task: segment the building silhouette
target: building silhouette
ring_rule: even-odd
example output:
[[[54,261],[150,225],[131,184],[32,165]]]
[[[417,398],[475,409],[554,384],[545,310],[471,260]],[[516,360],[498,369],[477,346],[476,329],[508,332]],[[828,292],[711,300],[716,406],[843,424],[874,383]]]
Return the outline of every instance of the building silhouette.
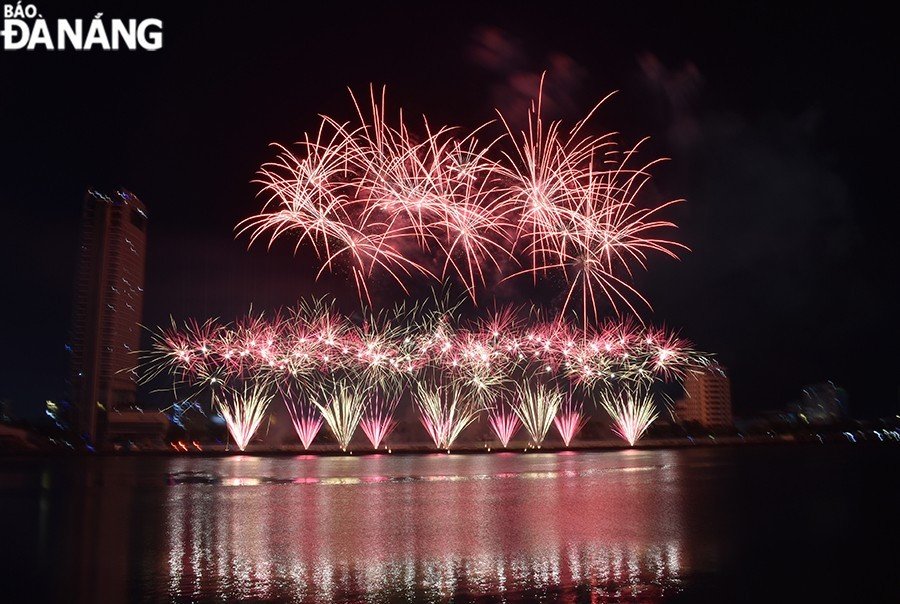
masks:
[[[733,426],[730,381],[723,371],[716,369],[711,369],[700,372],[689,372],[684,381],[685,396],[676,404],[675,414],[680,422],[696,422],[708,428],[721,428]]]
[[[76,428],[90,443],[102,438],[106,414],[117,409],[134,405],[136,396],[135,366],[137,361],[134,353],[139,350],[144,280],[147,215],[143,204],[135,195],[124,189],[117,189],[108,195],[89,189],[84,198],[74,302],[72,344],[72,383]]]

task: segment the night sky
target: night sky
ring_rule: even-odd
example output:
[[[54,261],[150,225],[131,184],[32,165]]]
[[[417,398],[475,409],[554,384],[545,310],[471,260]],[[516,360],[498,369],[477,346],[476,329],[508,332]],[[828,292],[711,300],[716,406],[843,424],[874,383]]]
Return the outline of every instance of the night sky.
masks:
[[[289,245],[246,250],[247,239],[235,240],[233,226],[260,207],[252,180],[259,165],[275,156],[269,142],[291,143],[317,124],[317,113],[353,117],[347,86],[364,95],[368,84],[387,85],[390,104],[439,122],[471,127],[493,118],[493,107],[515,108],[544,69],[553,113],[575,121],[609,91],[618,90],[592,123],[595,132],[618,130],[624,143],[652,136],[642,157],[667,156],[673,159],[656,170],[652,195],[688,200],[669,215],[681,226],[676,238],[693,248],[680,262],[656,256],[636,283],[655,307],[644,318],[674,327],[704,350],[715,352],[731,375],[737,414],[784,406],[805,384],[830,379],[849,390],[851,413],[864,418],[898,412],[897,308],[892,293],[900,274],[895,241],[897,60],[888,18],[853,3],[841,13],[820,8],[762,8],[745,4],[685,10],[630,3],[548,3],[530,9],[515,3],[421,3],[412,9],[378,2],[364,8],[309,9],[313,3],[268,3],[257,12],[220,3],[107,3],[37,3],[44,17],[158,17],[164,21],[164,47],[159,52],[0,52],[0,133],[2,232],[0,399],[11,400],[21,415],[37,415],[45,399],[64,397],[79,215],[85,188],[127,187],[145,202],[150,217],[144,323],[152,325],[190,316],[231,318],[243,312],[289,306],[308,293],[341,293],[344,306],[357,302],[340,276],[312,283],[318,266],[308,254],[292,257]],[[376,301],[388,305],[396,289],[383,280],[374,284]]]

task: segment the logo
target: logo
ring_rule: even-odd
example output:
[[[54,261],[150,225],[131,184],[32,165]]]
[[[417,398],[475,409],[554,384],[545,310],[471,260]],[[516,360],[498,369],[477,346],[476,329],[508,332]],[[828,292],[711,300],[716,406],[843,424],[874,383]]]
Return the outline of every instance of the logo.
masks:
[[[163,22],[157,18],[137,19],[103,19],[103,13],[97,13],[92,19],[45,19],[34,4],[23,5],[21,1],[14,4],[3,4],[3,26],[0,32],[4,51],[33,50],[64,51],[68,50],[83,51],[99,50],[114,51],[125,49],[155,51],[163,47]]]

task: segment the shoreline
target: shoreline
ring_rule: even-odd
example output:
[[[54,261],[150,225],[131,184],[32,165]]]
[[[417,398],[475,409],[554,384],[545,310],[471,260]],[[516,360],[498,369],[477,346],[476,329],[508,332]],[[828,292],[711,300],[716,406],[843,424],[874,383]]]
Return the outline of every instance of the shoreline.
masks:
[[[465,445],[448,450],[439,450],[425,443],[401,444],[378,450],[364,447],[342,451],[335,446],[317,445],[306,451],[300,445],[275,448],[250,446],[244,451],[219,445],[205,447],[201,450],[190,448],[186,451],[166,448],[120,451],[30,451],[0,452],[0,459],[47,457],[180,457],[217,458],[245,456],[252,457],[348,457],[401,456],[468,455],[492,454],[517,455],[549,453],[555,454],[700,448],[730,447],[775,445],[780,446],[829,445],[836,446],[859,445],[882,445],[899,444],[892,441],[863,440],[855,442],[834,440],[820,442],[813,439],[798,438],[793,435],[778,435],[770,437],[728,437],[688,439],[652,439],[630,446],[611,441],[587,441],[567,447],[559,446],[555,443],[540,447],[526,447],[524,442],[519,446],[502,447]]]

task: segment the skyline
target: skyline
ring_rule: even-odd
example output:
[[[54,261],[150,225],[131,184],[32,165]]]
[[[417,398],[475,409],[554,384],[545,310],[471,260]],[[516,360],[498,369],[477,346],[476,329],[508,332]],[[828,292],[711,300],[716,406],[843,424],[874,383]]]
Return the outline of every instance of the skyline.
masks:
[[[880,172],[856,155],[872,147],[876,111],[861,115],[867,91],[850,100],[840,84],[797,73],[793,86],[785,86],[785,71],[803,59],[787,56],[781,66],[757,57],[750,67],[770,62],[770,72],[734,74],[703,36],[686,36],[675,53],[664,37],[654,40],[652,23],[630,46],[611,52],[608,66],[591,51],[582,36],[565,37],[551,18],[544,33],[503,14],[469,19],[455,13],[434,44],[420,31],[412,39],[429,53],[409,53],[387,64],[395,39],[367,56],[353,39],[340,52],[359,62],[317,77],[315,60],[302,62],[313,72],[293,86],[258,87],[317,44],[310,40],[286,45],[270,15],[249,16],[247,48],[201,41],[199,32],[227,34],[244,15],[226,15],[207,6],[165,13],[166,43],[159,53],[99,56],[3,55],[15,78],[28,82],[0,100],[3,115],[32,112],[46,119],[12,122],[1,145],[9,176],[0,187],[14,229],[3,242],[37,261],[34,273],[5,267],[4,315],[18,317],[7,333],[20,346],[4,348],[2,363],[21,379],[5,386],[0,396],[36,405],[64,395],[66,333],[69,329],[80,199],[86,187],[124,186],[146,201],[149,217],[145,325],[164,324],[170,311],[176,318],[219,316],[227,320],[248,310],[269,310],[294,304],[301,296],[339,291],[340,277],[311,284],[316,267],[307,253],[292,259],[289,246],[246,251],[247,240],[234,238],[233,225],[258,206],[253,180],[257,166],[272,156],[268,142],[290,143],[311,126],[320,108],[341,117],[353,116],[345,89],[386,84],[391,97],[413,114],[427,113],[464,126],[489,119],[491,105],[516,101],[509,85],[547,69],[561,115],[576,116],[612,89],[622,90],[599,111],[598,128],[621,131],[628,142],[646,133],[654,135],[649,153],[673,157],[656,174],[655,185],[663,197],[688,199],[674,213],[681,228],[678,237],[694,250],[678,262],[656,259],[637,281],[655,307],[648,320],[675,326],[702,349],[713,351],[731,373],[737,414],[781,406],[799,395],[802,385],[831,379],[849,390],[852,413],[865,416],[897,412],[897,383],[872,383],[871,359],[856,353],[860,349],[892,366],[897,354],[883,331],[891,286],[865,271],[896,274],[896,258],[888,248],[889,226],[873,203],[887,187],[861,175]],[[72,99],[68,105],[51,94],[54,87],[76,86],[87,74],[119,80],[120,95]],[[741,100],[741,74],[768,93]],[[221,53],[211,67],[221,73],[196,76],[210,53]],[[429,75],[429,63],[452,73],[437,81]],[[854,118],[841,115],[841,99],[858,108]],[[875,72],[888,55],[875,56],[864,68]],[[255,30],[253,18],[264,18],[268,31]],[[61,160],[48,167],[39,160],[48,154]],[[746,24],[735,35],[749,35],[754,26]],[[387,282],[378,295],[390,302]],[[753,177],[771,176],[774,183],[756,182]],[[283,48],[278,58],[265,53],[275,47]],[[766,107],[754,115],[747,106]],[[226,94],[243,77],[240,88]]]

